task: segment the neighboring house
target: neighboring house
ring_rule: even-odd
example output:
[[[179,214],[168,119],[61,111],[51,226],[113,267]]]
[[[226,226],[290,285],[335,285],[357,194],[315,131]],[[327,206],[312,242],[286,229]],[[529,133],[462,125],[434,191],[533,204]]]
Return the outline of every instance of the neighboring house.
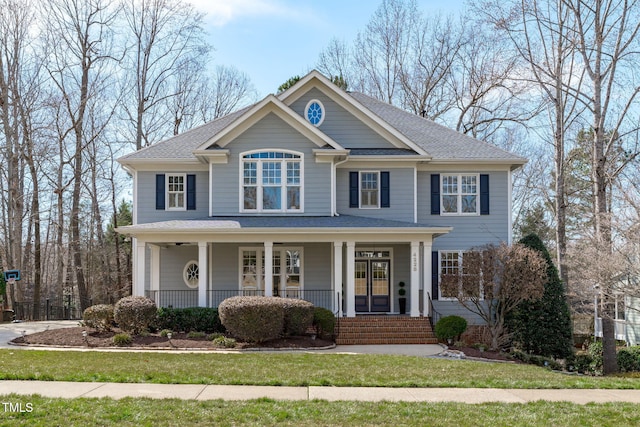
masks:
[[[339,316],[354,317],[363,313],[399,313],[399,282],[405,282],[408,312],[411,317],[454,314],[471,315],[439,287],[439,273],[461,272],[465,249],[511,239],[511,173],[527,161],[523,158],[367,96],[341,89],[315,70],[282,94],[270,95],[254,105],[118,159],[132,176],[134,188],[133,225],[118,228],[118,232],[134,237],[133,294],[151,296],[160,306],[215,306],[232,295],[260,295],[303,298],[330,309]]]

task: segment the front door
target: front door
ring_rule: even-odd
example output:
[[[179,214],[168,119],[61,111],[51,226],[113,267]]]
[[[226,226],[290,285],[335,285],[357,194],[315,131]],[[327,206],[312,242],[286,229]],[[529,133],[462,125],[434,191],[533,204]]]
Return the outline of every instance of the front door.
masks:
[[[367,259],[355,261],[355,303],[357,312],[390,312],[390,260]]]

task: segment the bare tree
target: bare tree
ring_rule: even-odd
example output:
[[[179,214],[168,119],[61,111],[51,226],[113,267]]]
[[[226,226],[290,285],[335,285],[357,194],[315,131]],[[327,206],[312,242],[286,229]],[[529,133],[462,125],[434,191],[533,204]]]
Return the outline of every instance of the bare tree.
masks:
[[[496,2],[476,4],[475,10],[491,23],[500,33],[507,36],[516,52],[530,70],[521,78],[532,82],[540,91],[541,102],[548,107],[548,119],[551,125],[552,135],[543,134],[539,136],[548,141],[554,150],[554,190],[553,203],[554,207],[557,249],[557,262],[562,280],[567,284],[568,278],[566,263],[567,244],[566,221],[568,204],[565,186],[566,152],[566,136],[577,115],[582,112],[575,94],[580,90],[583,74],[576,60],[576,53],[569,40],[574,30],[575,23],[567,7],[561,2],[551,2],[543,0],[524,2],[520,0],[508,2]]]
[[[166,108],[167,100],[178,95],[181,86],[173,83],[188,62],[201,63],[206,57],[210,48],[204,41],[204,33],[202,27],[202,15],[196,12],[193,6],[180,0],[126,0],[124,19],[133,40],[126,58],[126,67],[131,74],[126,84],[135,86],[135,92],[132,97],[132,103],[124,105],[128,121],[131,123],[136,149],[150,145],[158,139],[166,136],[166,123],[170,122],[169,112]]]
[[[509,341],[509,335],[505,323],[506,318],[522,301],[535,301],[542,297],[547,276],[547,264],[543,257],[536,251],[521,244],[509,246],[503,243],[499,245],[488,245],[479,249],[473,249],[463,254],[462,265],[455,273],[443,274],[441,278],[441,288],[444,294],[455,298],[466,308],[484,320],[491,336],[491,349],[498,349]]]
[[[89,305],[89,292],[86,281],[82,257],[80,220],[84,170],[84,148],[97,136],[88,134],[88,118],[90,103],[103,88],[105,76],[100,74],[100,67],[111,60],[111,36],[109,27],[113,24],[116,11],[109,7],[109,2],[102,0],[57,0],[46,5],[47,26],[46,45],[50,60],[47,66],[50,77],[60,95],[64,111],[69,127],[63,134],[72,141],[71,147],[72,187],[70,220],[70,251],[73,261],[74,274],[82,309]]]

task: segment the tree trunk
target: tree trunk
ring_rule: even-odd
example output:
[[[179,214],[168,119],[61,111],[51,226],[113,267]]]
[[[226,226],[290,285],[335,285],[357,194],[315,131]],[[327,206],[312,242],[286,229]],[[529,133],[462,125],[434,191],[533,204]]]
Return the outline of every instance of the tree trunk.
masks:
[[[618,371],[616,350],[615,327],[614,320],[608,317],[603,317],[602,320],[603,346],[603,374],[607,375],[615,373]]]

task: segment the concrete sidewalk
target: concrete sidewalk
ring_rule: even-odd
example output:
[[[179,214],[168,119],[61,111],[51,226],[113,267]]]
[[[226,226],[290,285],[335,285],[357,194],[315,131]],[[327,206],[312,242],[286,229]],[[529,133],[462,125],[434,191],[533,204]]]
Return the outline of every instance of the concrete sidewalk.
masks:
[[[418,402],[458,402],[472,404],[491,402],[524,403],[542,400],[549,401],[564,401],[578,404],[618,402],[640,403],[640,390],[621,390],[597,389],[593,390],[557,389],[534,390],[512,389],[474,388],[461,389],[453,388],[390,388],[368,387],[317,387],[239,386],[231,385],[153,384],[108,383],[25,381],[0,381],[0,395],[14,394],[23,395],[37,394],[45,397],[58,398],[93,398],[110,397],[116,399],[127,397],[164,399],[169,398],[204,401],[209,400],[245,400],[263,398],[302,401],[317,399],[331,401],[395,401]]]

